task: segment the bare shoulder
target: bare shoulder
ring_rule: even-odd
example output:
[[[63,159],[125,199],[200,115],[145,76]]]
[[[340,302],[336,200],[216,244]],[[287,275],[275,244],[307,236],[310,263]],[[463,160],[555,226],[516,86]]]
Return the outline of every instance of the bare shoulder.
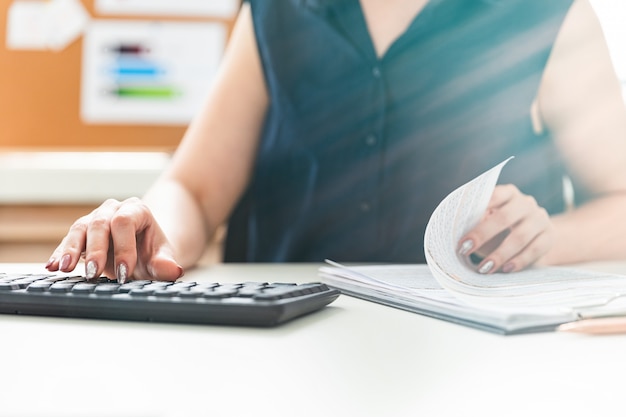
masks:
[[[554,124],[560,122],[560,116],[564,116],[563,109],[571,99],[579,95],[584,96],[595,95],[598,91],[598,83],[601,82],[604,89],[609,90],[615,89],[618,84],[602,28],[593,8],[588,0],[575,0],[563,22],[544,73],[539,98],[541,102],[542,115]],[[570,100],[562,100],[563,96],[568,96]]]
[[[544,124],[551,132],[567,164],[573,173],[591,188],[599,192],[609,192],[617,190],[626,190],[626,109],[620,83],[616,75],[600,22],[588,0],[575,0],[564,21],[545,70],[538,97],[539,110]]]

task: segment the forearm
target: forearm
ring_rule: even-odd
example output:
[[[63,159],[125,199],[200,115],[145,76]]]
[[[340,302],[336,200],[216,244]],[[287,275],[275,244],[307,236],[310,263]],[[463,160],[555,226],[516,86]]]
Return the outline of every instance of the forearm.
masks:
[[[204,253],[208,239],[214,232],[215,227],[208,226],[201,208],[190,192],[177,181],[169,179],[161,179],[150,189],[143,199],[152,212],[159,225],[165,234],[173,249],[175,259],[184,269],[195,265]]]
[[[624,218],[626,211],[626,193],[617,193],[595,200],[572,211],[551,217],[556,230],[556,240],[553,248],[541,259],[540,263],[546,265],[566,264],[602,260],[609,260],[626,259],[626,222]]]

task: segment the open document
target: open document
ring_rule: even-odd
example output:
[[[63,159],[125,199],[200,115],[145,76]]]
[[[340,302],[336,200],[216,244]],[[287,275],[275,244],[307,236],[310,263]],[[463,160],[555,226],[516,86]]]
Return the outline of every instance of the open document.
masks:
[[[449,194],[434,211],[426,229],[424,247],[427,264],[403,265],[368,265],[348,267],[329,261],[330,265],[320,268],[320,276],[328,284],[347,294],[411,311],[502,334],[511,334],[554,330],[557,325],[583,318],[626,314],[626,276],[594,272],[576,268],[538,267],[515,273],[500,273],[485,275],[474,271],[456,251],[459,239],[478,222],[485,211],[501,170],[505,161]]]

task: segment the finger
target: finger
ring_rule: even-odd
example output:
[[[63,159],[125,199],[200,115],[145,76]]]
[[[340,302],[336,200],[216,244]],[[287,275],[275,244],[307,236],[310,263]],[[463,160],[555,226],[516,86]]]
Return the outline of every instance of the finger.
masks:
[[[111,219],[111,236],[113,247],[113,253],[115,273],[115,277],[119,282],[124,283],[128,278],[132,276],[137,264],[137,235],[143,232],[146,227],[151,221],[151,215],[143,204],[137,199],[133,198],[127,200],[120,206]]]
[[[91,214],[88,226],[85,254],[85,275],[87,279],[92,279],[97,277],[105,272],[109,259],[109,250],[111,238],[111,229],[110,220],[118,209],[121,203],[115,200],[109,200]],[[109,276],[112,271],[108,271]]]
[[[490,200],[488,204],[488,209],[500,207],[505,204],[509,201],[514,198],[514,195],[521,194],[519,190],[516,186],[509,184],[504,185],[500,185],[496,186],[493,192]]]
[[[58,245],[50,256],[46,264],[45,263],[45,268],[51,272],[58,271],[60,262],[60,258],[62,257],[65,238],[64,238],[59,245]]]
[[[501,267],[502,272],[509,273],[522,270],[535,263],[549,250],[553,243],[553,239],[552,234],[547,231],[544,231],[539,234],[527,245],[521,250],[502,263],[500,269]],[[497,265],[493,271],[497,270]]]
[[[510,265],[507,269],[508,272],[515,272],[526,268],[538,262],[541,257],[547,253],[554,243],[554,237],[551,233],[545,232],[537,236],[535,240],[527,248],[527,249],[521,252],[506,263]]]
[[[46,268],[51,271],[55,271],[60,270],[65,272],[69,272],[75,268],[86,248],[86,244],[88,225],[92,216],[99,210],[106,206],[118,203],[116,200],[107,200],[98,208],[87,215],[80,218],[75,221],[70,228],[67,234],[56,248],[46,264]]]
[[[137,244],[138,255],[139,257],[135,276],[139,276],[146,279],[152,279],[170,281],[174,281],[183,275],[183,269],[176,261],[171,247],[167,239],[157,223],[153,221],[145,228],[143,235],[138,237]]]
[[[495,250],[487,254],[485,258],[478,266],[479,273],[491,273],[500,270],[507,273],[521,270],[535,261],[550,248],[549,232],[551,225],[549,219],[546,214],[545,218],[538,212],[535,216],[527,218],[523,221],[513,227],[508,235]]]
[[[148,265],[148,271],[152,280],[153,279],[167,281],[174,281],[183,276],[184,272],[183,268],[181,267],[167,251],[161,251],[155,255]]]
[[[46,266],[48,270],[53,271],[72,272],[80,260],[81,254],[84,251],[85,245],[88,217],[84,216],[75,221],[70,228],[67,234],[51,256]]]
[[[533,197],[519,193],[499,207],[490,209],[488,214],[471,230],[461,239],[458,250],[461,255],[469,255],[478,251],[486,245],[492,243],[498,246],[501,242],[495,238],[507,236],[508,230],[525,218],[531,215],[539,207]]]

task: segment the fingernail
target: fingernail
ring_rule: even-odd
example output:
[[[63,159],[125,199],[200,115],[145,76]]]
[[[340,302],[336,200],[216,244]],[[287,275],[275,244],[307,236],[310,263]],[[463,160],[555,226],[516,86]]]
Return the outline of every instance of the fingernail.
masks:
[[[482,274],[486,274],[491,271],[494,266],[494,262],[491,260],[488,261],[482,265],[478,271],[478,272]]]
[[[54,257],[51,257],[48,261],[45,266],[46,270],[48,268],[54,263],[55,259]]]
[[[59,269],[63,271],[69,267],[71,260],[71,256],[68,254],[64,254],[60,260]]]
[[[178,268],[179,270],[179,274],[177,278],[177,279],[181,278],[184,274],[184,269],[179,264]]]
[[[88,280],[93,279],[96,277],[97,269],[97,265],[95,261],[91,260],[87,262],[86,267],[86,277]]]
[[[502,272],[507,273],[509,273],[515,270],[515,265],[511,262],[507,263],[502,267]]]
[[[117,268],[116,273],[116,277],[118,281],[120,284],[124,284],[127,280],[128,268],[125,263],[120,263]]]
[[[474,242],[470,239],[464,241],[461,246],[459,250],[459,254],[464,256],[465,255],[466,255],[471,251],[474,246]]]

